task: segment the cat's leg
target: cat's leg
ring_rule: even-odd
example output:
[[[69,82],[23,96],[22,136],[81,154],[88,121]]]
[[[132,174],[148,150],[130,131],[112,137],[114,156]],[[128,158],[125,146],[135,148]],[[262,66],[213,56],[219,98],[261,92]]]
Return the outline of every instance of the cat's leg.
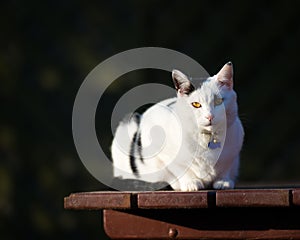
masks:
[[[172,164],[174,165],[168,167],[168,173],[169,179],[165,179],[171,186],[174,190],[183,191],[195,191],[206,188],[205,187],[204,182],[199,178],[195,175],[195,174],[191,169],[187,170],[183,173],[182,166],[179,166],[175,164]]]
[[[226,171],[225,171],[214,181],[213,186],[214,189],[233,189],[235,186],[235,180],[238,174],[239,162],[239,156],[235,158],[233,163],[230,168]]]
[[[182,190],[180,188],[180,184],[178,180],[177,181],[173,181],[170,183],[170,187],[171,186],[173,190],[178,191]]]
[[[180,182],[181,186],[181,190],[184,191],[195,191],[200,190],[205,188],[204,184],[203,184],[202,180],[198,179],[197,179],[193,178],[195,179],[190,179],[186,181],[182,181]]]
[[[216,189],[233,189],[235,185],[234,181],[233,180],[224,178],[225,179],[222,179],[218,180],[213,183],[213,188]]]
[[[181,177],[175,182],[171,184],[172,188],[176,190],[185,191],[195,191],[206,188],[202,180],[189,175],[190,174],[186,174]]]

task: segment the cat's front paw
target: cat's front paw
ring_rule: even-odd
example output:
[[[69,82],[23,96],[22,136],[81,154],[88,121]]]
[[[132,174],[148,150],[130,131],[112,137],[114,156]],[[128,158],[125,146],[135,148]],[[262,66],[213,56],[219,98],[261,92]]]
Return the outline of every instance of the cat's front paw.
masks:
[[[213,183],[213,188],[216,189],[233,189],[234,187],[234,181],[230,180],[218,180]]]
[[[198,179],[192,179],[194,180],[186,181],[180,184],[181,186],[181,191],[196,191],[202,189],[206,188],[205,187],[202,181]]]

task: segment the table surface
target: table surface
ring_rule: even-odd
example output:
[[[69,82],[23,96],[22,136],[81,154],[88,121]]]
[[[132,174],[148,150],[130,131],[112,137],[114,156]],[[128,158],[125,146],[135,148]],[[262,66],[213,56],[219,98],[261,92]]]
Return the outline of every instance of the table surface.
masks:
[[[193,192],[164,191],[140,192],[128,192],[106,191],[85,192],[73,193],[64,198],[64,209],[82,210],[86,209],[90,210],[111,209],[161,209],[184,208],[201,208],[224,207],[287,207],[300,206],[300,188],[285,188],[273,189],[269,188],[267,189],[245,189],[223,190],[205,190]]]
[[[267,188],[220,190],[205,190],[193,192],[162,191],[136,192],[128,192],[106,191],[73,193],[64,199],[64,209],[81,210],[103,210],[103,227],[107,235],[112,239],[300,239],[300,224],[299,220],[300,210],[300,188]]]

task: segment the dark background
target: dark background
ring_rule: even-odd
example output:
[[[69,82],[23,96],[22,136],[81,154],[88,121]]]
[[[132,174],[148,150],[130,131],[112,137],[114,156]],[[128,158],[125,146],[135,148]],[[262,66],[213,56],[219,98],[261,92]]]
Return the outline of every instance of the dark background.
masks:
[[[0,140],[0,239],[51,239],[55,238],[74,239],[105,239],[101,224],[101,217],[99,212],[69,211],[63,210],[63,198],[72,192],[101,190],[105,188],[89,174],[80,161],[73,143],[71,124],[73,101],[83,80],[95,66],[110,56],[132,48],[149,46],[170,48],[186,54],[200,63],[210,74],[214,74],[229,60],[233,61],[235,73],[235,88],[239,96],[240,115],[246,131],[246,137],[241,159],[240,183],[253,184],[300,184],[300,161],[298,155],[300,146],[299,129],[300,112],[299,107],[299,83],[300,1],[154,1],[60,1],[56,0],[40,1],[1,1],[0,6],[1,51],[0,58],[0,95],[1,99]],[[112,86],[106,95],[107,109],[97,117],[97,128],[108,129],[107,124],[113,104],[130,85],[161,80],[172,81],[168,73],[146,70],[128,74],[123,84]],[[111,140],[111,133],[107,131],[99,137],[102,145],[108,147]]]

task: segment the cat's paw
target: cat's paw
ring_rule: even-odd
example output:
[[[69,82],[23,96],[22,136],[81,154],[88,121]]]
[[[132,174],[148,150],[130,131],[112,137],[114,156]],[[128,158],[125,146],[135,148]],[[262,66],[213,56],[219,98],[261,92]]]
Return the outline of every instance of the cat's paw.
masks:
[[[180,184],[181,191],[196,191],[202,189],[206,188],[205,187],[202,181],[198,179],[193,179],[189,181],[186,181]]]
[[[234,181],[230,180],[218,180],[213,183],[213,188],[216,189],[233,189],[234,187]]]

